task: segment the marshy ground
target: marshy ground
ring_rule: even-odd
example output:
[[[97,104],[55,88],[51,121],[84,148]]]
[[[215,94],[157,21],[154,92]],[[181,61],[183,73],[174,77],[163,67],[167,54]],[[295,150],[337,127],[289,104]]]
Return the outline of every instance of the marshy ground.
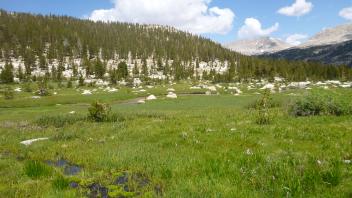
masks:
[[[352,197],[352,116],[348,114],[331,115],[325,114],[301,117],[295,116],[288,112],[291,104],[296,100],[314,91],[346,101],[346,108],[351,107],[352,89],[332,88],[328,90],[313,87],[312,90],[291,90],[271,95],[277,104],[269,107],[270,123],[257,124],[257,110],[251,106],[261,97],[262,90],[246,91],[237,97],[222,89],[216,95],[202,95],[198,93],[207,90],[190,91],[189,85],[157,86],[138,92],[128,88],[120,88],[118,92],[106,93],[102,89],[84,88],[92,90],[92,95],[82,95],[82,90],[61,88],[55,88],[56,95],[32,99],[32,93],[18,92],[12,100],[0,99],[0,197]],[[111,112],[117,115],[116,120],[112,122],[95,122],[86,119],[90,103],[97,100],[111,105]],[[178,99],[169,99],[165,97],[170,87],[178,94]],[[138,100],[151,94],[158,98],[139,105]],[[37,138],[49,138],[26,146],[19,142]]]

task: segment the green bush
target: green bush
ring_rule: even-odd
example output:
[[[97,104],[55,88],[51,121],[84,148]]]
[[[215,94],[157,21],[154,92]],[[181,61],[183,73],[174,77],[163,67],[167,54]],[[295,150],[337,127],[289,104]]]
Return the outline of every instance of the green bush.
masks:
[[[24,92],[28,92],[29,93],[33,91],[32,86],[31,88],[31,83],[29,82],[27,82],[23,84],[22,87],[24,91]]]
[[[277,108],[282,106],[282,102],[280,100],[276,99],[270,97],[270,98],[267,102],[267,108]],[[262,100],[262,98],[258,98],[260,99],[255,100],[248,105],[247,106],[248,109],[256,109],[259,107],[257,106],[263,105],[260,103],[264,102]]]
[[[256,123],[260,125],[264,125],[269,124],[272,122],[272,116],[270,112],[270,110],[272,102],[272,99],[269,88],[263,93],[263,95],[261,99],[257,101],[256,106],[257,114],[256,119]]]
[[[38,90],[36,91],[36,95],[41,96],[49,96],[50,94],[49,90],[48,92],[48,87],[47,82],[44,78],[43,80],[39,80],[38,83]]]
[[[306,116],[329,115],[333,115],[337,116],[346,115],[350,115],[352,112],[351,104],[347,101],[331,94],[315,92],[313,92],[295,101],[290,107],[289,111],[291,115],[298,116]]]
[[[88,118],[96,122],[100,122],[109,121],[109,117],[111,109],[111,107],[107,104],[100,103],[96,101],[92,103],[88,110],[89,112]]]
[[[51,176],[53,171],[52,168],[45,164],[39,161],[35,161],[31,160],[26,162],[24,167],[24,171],[27,176],[33,179],[39,179],[37,178],[47,177]]]

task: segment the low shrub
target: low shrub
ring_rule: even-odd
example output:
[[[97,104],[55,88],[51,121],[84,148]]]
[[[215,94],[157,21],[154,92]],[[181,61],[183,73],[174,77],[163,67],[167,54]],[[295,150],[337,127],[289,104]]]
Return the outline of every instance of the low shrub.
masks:
[[[32,86],[31,88],[31,83],[29,82],[27,82],[23,84],[22,87],[24,92],[28,92],[29,93],[33,91]]]
[[[282,106],[282,102],[278,100],[273,98],[269,95],[270,97],[270,99],[265,102],[267,102],[266,104],[267,108],[278,108]],[[260,98],[250,103],[247,107],[249,109],[257,109],[259,105],[260,106],[263,101],[262,102],[262,98]]]
[[[262,125],[270,124],[272,121],[272,116],[270,112],[270,108],[272,103],[272,98],[270,92],[271,91],[267,89],[263,94],[262,98],[259,99],[256,103],[256,108],[257,112],[256,121],[257,124]]]
[[[25,163],[24,170],[25,174],[29,177],[33,179],[36,179],[44,177],[48,177],[52,175],[53,169],[47,165],[42,162],[38,161],[30,160]]]
[[[49,96],[50,94],[50,92],[48,90],[48,85],[46,80],[44,78],[43,80],[39,80],[38,83],[38,89],[35,93],[36,95],[41,96]]]
[[[97,122],[101,122],[108,121],[110,116],[111,108],[108,104],[100,103],[96,101],[95,103],[94,101],[88,109],[89,112],[88,117],[89,119],[94,121]]]
[[[289,109],[290,114],[296,116],[306,116],[329,115],[336,115],[334,116],[348,115],[352,114],[352,106],[349,102],[331,94],[325,94],[317,92],[313,92],[293,102]]]

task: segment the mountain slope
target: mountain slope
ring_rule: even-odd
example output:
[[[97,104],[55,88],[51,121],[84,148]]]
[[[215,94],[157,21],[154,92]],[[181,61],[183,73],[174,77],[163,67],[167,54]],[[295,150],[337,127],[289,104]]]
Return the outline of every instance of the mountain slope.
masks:
[[[301,45],[296,47],[264,55],[269,57],[276,58],[292,60],[317,61],[326,64],[343,65],[347,65],[352,66],[352,24],[346,24],[331,28],[327,29],[317,34]]]
[[[44,52],[48,52],[49,58],[61,58],[64,56],[85,57],[88,53],[92,58],[100,55],[107,59],[112,59],[117,53],[120,57],[127,58],[130,53],[134,57],[147,57],[152,55],[156,58],[167,57],[171,59],[191,60],[193,58],[198,58],[205,61],[212,60],[216,58],[221,60],[228,59],[236,54],[209,39],[176,30],[174,28],[123,23],[106,23],[83,20],[62,16],[50,16],[34,15],[22,13],[9,13],[0,9],[0,48],[6,52],[10,50],[14,50],[14,54],[23,55],[25,51],[30,50],[30,52],[38,56],[42,56]]]
[[[342,43],[330,45],[316,46],[312,47],[300,48],[293,48],[274,53],[267,55],[268,56],[274,58],[293,60],[316,61],[326,64],[345,65],[352,66],[352,41],[348,41]]]
[[[261,37],[263,38],[253,39],[249,39],[237,41],[227,44],[224,46],[234,51],[247,55],[258,55],[266,53],[271,53],[283,50],[292,47],[291,45],[281,40],[273,38],[267,37]]]
[[[345,24],[333,28],[329,28],[322,31],[317,34],[311,38],[306,42],[299,46],[297,47],[300,48],[307,48],[316,46],[331,45],[342,43],[347,41],[352,40],[352,24]]]

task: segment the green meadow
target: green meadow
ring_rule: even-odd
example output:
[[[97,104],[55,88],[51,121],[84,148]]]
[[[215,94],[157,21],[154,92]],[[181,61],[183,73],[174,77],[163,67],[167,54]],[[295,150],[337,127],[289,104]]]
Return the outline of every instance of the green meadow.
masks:
[[[224,89],[219,89],[219,94],[207,95],[189,89],[190,85],[181,83],[172,86],[168,85],[145,88],[146,92],[137,92],[133,88],[119,87],[119,92],[109,93],[102,89],[85,87],[80,90],[54,87],[50,96],[32,99],[33,93],[16,92],[12,100],[0,99],[0,197],[176,197],[326,197],[352,197],[352,90],[335,88],[327,90],[316,88],[309,90],[290,90],[271,94],[271,105],[265,106],[263,115],[256,106],[263,96],[263,90],[246,90],[237,97]],[[108,104],[114,117],[112,121],[96,122],[87,118],[89,108],[94,101]],[[327,103],[321,102],[322,108],[316,106],[314,98],[295,110],[302,111],[306,108],[318,113],[313,115],[299,116],[292,114],[292,107],[297,101],[306,99],[311,93],[334,98]],[[153,93],[158,98],[140,105],[136,101]],[[175,88],[178,99],[166,99],[167,88]],[[19,142],[38,138],[49,138],[25,146]],[[268,123],[258,123],[258,116],[267,115]],[[92,95],[81,95],[83,89],[95,90]],[[330,101],[341,101],[336,104]]]

